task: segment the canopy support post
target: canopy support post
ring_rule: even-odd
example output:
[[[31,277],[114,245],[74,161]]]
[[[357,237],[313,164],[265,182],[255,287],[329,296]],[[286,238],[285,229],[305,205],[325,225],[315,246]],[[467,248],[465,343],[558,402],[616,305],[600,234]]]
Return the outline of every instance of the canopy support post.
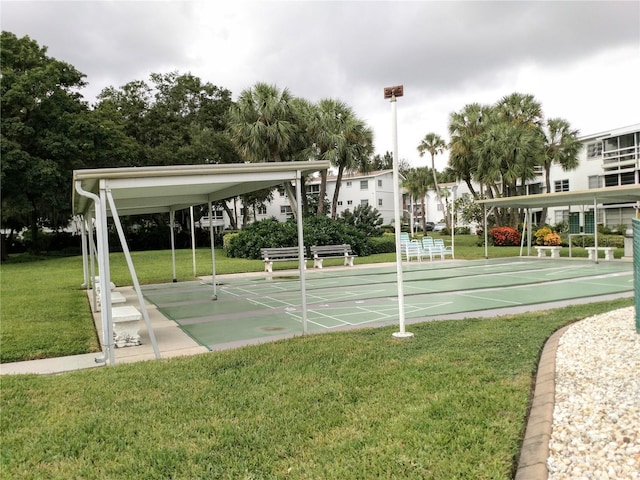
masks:
[[[299,274],[301,293],[302,323],[302,331],[303,335],[307,335],[307,315],[306,292],[305,267],[306,267],[303,227],[302,206],[301,198],[302,198],[301,186],[302,180],[302,172],[298,170],[296,173],[296,196],[297,200],[296,205],[297,219],[296,217],[298,240]]]
[[[211,250],[212,272],[212,288],[213,286],[212,300],[217,300],[216,278],[215,257],[215,240],[213,220],[213,212],[212,203],[209,199],[208,203],[209,221],[210,245]]]
[[[142,295],[140,285],[135,271],[126,239],[122,227],[113,197],[111,191],[107,189],[107,199],[109,203],[113,218],[119,237],[123,251],[132,279],[139,303],[147,329],[152,345],[156,359],[160,359],[160,354],[155,335],[151,324],[146,306],[145,301]],[[111,290],[103,288],[102,293],[103,295],[105,290]]]
[[[175,211],[172,206],[169,213],[170,215],[170,238],[171,242],[172,264],[172,282],[175,283],[177,282],[176,267],[175,244]]]
[[[195,231],[194,215],[194,211],[193,206],[190,206],[190,222],[191,244],[192,253],[193,275],[194,279],[197,276],[196,259]]]

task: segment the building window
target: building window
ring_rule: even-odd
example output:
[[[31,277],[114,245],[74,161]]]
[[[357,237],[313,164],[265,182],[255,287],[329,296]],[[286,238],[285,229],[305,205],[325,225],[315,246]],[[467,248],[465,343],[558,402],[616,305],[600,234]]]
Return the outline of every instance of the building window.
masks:
[[[282,186],[278,186],[277,189],[280,197],[284,197],[286,196],[284,187],[281,185]]]
[[[603,184],[603,180],[601,176],[596,175],[594,176],[589,176],[588,179],[588,187],[589,189],[602,188]]]
[[[602,156],[602,142],[595,142],[587,144],[586,150],[587,152],[587,159],[589,159],[598,158]]]
[[[289,216],[287,217],[292,216],[292,210],[290,206],[288,205],[284,205],[280,207],[280,213]]]
[[[620,185],[631,185],[635,184],[635,172],[626,172],[620,174]]]
[[[555,213],[554,223],[557,225],[561,223],[569,223],[569,210],[556,210]]]
[[[347,205],[352,205],[353,203],[353,201],[352,200],[348,200],[347,203]]]
[[[377,184],[379,188],[382,188],[383,184],[382,186],[382,179],[378,179]]]
[[[541,194],[542,192],[542,184],[540,183],[535,183],[527,185],[527,194]]]
[[[364,180],[360,181],[360,190],[368,190],[368,182],[367,180]]]
[[[350,187],[352,186],[352,182],[351,181],[347,181],[346,183],[346,187]]]
[[[554,192],[568,192],[569,190],[569,182],[568,178],[563,180],[559,180],[554,182]]]
[[[364,207],[368,205],[369,203],[367,199],[365,199],[360,201],[360,205]]]
[[[610,187],[617,186],[619,185],[619,181],[618,174],[614,174],[610,175],[606,175],[604,181],[605,188],[606,187]]]
[[[306,185],[306,187],[307,193],[314,194],[318,194],[320,191],[320,185],[318,184],[312,184],[310,185]]]
[[[337,203],[338,206],[342,206],[343,204],[343,203],[340,199]]]
[[[382,207],[383,205],[383,201],[380,197],[380,199],[378,199],[378,206]]]
[[[266,215],[267,213],[267,207],[263,205],[257,208],[257,214],[262,215]]]

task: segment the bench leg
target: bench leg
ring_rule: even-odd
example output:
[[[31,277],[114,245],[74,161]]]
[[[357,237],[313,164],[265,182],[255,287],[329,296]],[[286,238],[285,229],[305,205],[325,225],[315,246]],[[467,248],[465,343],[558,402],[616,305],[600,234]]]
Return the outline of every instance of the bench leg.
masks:
[[[314,258],[314,268],[317,268],[322,269],[323,267],[323,259],[321,258]]]
[[[273,262],[269,261],[265,261],[265,272],[272,273],[273,271]]]
[[[546,254],[544,250],[542,249],[537,249],[537,257],[539,258],[546,257]]]
[[[557,259],[560,258],[560,254],[559,250],[557,250],[553,249],[555,250],[551,250],[551,258]]]
[[[595,250],[588,250],[588,260],[594,260],[595,257],[594,256]]]
[[[113,331],[115,346],[121,348],[131,346],[136,346],[141,344],[140,337],[138,333],[139,327],[139,320],[132,320],[130,321],[119,321],[113,323]]]
[[[345,256],[344,266],[354,266],[354,257],[350,256]]]
[[[609,250],[605,250],[605,260],[613,260],[613,252]]]

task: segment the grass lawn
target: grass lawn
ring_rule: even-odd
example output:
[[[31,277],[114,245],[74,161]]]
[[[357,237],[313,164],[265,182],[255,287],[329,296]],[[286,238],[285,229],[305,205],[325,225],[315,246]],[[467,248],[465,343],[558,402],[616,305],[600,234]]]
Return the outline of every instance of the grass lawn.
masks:
[[[0,479],[138,478],[321,479],[407,478],[424,479],[509,479],[514,473],[524,431],[533,377],[542,345],[553,331],[574,320],[634,304],[632,298],[489,319],[472,319],[412,324],[413,339],[397,340],[391,336],[396,327],[321,334],[196,356],[120,365],[51,376],[23,375],[0,377]],[[37,259],[23,255],[2,266],[0,278],[2,292],[1,357],[3,362],[95,351],[99,349],[86,295],[81,288],[82,270],[80,257]],[[165,251],[133,253],[141,283],[168,282],[171,278],[171,254]],[[216,265],[217,274],[262,270],[262,261],[229,259],[219,250]],[[456,258],[483,258],[484,251],[471,236],[466,245],[461,237],[456,244]],[[112,278],[118,285],[132,284],[122,254],[112,254]],[[190,250],[177,251],[178,280],[193,279]],[[198,275],[210,274],[210,251],[198,250]],[[519,247],[491,247],[489,257],[518,255]],[[357,258],[356,263],[395,261],[395,253]]]
[[[585,316],[626,306],[633,300],[622,300],[491,319],[432,322],[412,325],[413,340],[392,339],[393,327],[307,336],[262,345],[190,357],[129,364],[51,376],[2,376],[0,394],[1,478],[160,478],[266,478],[361,479],[365,478],[512,479],[524,429],[532,380],[541,347],[554,329]]]

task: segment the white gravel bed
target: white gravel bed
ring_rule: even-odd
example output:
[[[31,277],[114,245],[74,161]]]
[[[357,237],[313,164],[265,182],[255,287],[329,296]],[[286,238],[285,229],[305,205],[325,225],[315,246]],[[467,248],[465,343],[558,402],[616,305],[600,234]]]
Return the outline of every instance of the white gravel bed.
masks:
[[[569,479],[573,480],[588,479],[602,480],[613,479],[640,479],[640,337],[635,328],[635,309],[630,307],[588,318],[573,325],[560,338],[556,359],[555,401],[551,437],[549,444],[549,457],[547,463],[550,480]]]

